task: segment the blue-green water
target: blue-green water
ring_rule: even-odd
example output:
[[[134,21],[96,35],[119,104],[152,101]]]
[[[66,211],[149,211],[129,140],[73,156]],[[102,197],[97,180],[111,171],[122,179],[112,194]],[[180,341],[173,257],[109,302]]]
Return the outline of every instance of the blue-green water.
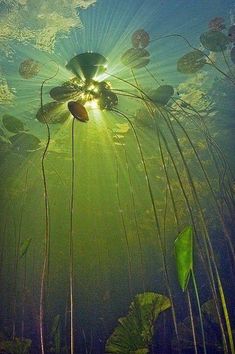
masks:
[[[0,0],[0,169],[1,183],[0,216],[1,220],[0,249],[0,353],[67,353],[72,354],[125,353],[234,353],[235,308],[234,297],[234,176],[235,162],[234,158],[235,36],[235,7],[234,1],[112,0]],[[191,241],[181,245],[178,257],[175,242],[180,233],[188,242],[186,230],[191,230]],[[111,336],[118,324],[118,319],[126,316],[132,311],[123,326],[122,336]],[[182,290],[181,275],[186,283]]]

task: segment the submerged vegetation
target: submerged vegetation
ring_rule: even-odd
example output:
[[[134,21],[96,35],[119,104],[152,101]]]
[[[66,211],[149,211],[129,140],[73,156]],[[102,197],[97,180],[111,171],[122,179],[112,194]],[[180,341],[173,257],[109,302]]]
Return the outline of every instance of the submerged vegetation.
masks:
[[[47,353],[123,353],[143,354],[152,353],[215,353],[235,354],[234,341],[234,267],[234,162],[230,163],[224,138],[218,123],[225,110],[222,102],[231,107],[233,103],[235,78],[234,61],[235,25],[219,16],[211,19],[195,45],[183,35],[176,33],[159,36],[140,27],[128,34],[129,40],[124,48],[118,48],[117,62],[112,63],[99,51],[77,50],[63,65],[52,58],[50,62],[23,57],[17,68],[17,74],[22,82],[36,83],[38,97],[36,106],[29,110],[30,119],[22,119],[18,112],[7,107],[1,115],[0,140],[1,172],[7,188],[3,192],[4,212],[1,216],[2,226],[0,263],[1,279],[7,285],[2,305],[3,319],[0,330],[7,332],[0,341],[0,352],[10,354]],[[172,42],[184,44],[182,52],[178,51],[173,65],[179,81],[162,78],[161,67],[153,65],[155,51],[160,55],[161,44],[167,45]],[[127,316],[119,318],[126,312],[131,302]]]

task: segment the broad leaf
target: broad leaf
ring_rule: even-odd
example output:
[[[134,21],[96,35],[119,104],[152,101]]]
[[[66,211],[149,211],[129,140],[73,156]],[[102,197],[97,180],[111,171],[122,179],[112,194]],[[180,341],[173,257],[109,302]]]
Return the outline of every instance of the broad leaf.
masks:
[[[115,330],[106,343],[106,353],[137,354],[149,353],[148,347],[151,343],[154,332],[154,323],[161,312],[167,309],[171,306],[169,299],[163,295],[151,292],[136,295],[130,306],[129,311],[127,316],[119,319],[119,323]]]

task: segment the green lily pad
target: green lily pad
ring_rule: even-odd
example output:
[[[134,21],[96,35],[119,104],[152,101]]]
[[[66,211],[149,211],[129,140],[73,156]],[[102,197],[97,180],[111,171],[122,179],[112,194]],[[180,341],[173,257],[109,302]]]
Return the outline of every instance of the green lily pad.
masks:
[[[54,88],[50,90],[50,96],[56,101],[61,102],[65,102],[69,100],[75,99],[78,96],[79,92],[78,90],[73,87],[67,86],[57,86],[59,87],[54,87]]]
[[[107,90],[103,89],[99,99],[99,105],[101,110],[107,109],[105,110],[110,110],[118,104],[118,99],[117,95],[109,90]]]
[[[16,133],[21,132],[25,130],[24,125],[19,119],[11,115],[7,114],[4,114],[2,120],[3,125],[8,131],[12,133]]]
[[[69,111],[64,103],[56,102],[51,102],[46,104],[41,108],[39,109],[36,115],[36,117],[40,122],[45,124],[46,121],[49,124],[62,124],[68,119],[70,115]]]
[[[129,67],[133,69],[138,69],[146,66],[150,61],[150,55],[148,51],[142,48],[130,48],[122,55],[121,60],[124,65]]]
[[[148,46],[150,41],[150,37],[148,33],[143,29],[139,29],[132,34],[132,39],[131,37],[132,44],[134,48],[140,48],[138,47],[144,48]]]
[[[40,66],[39,62],[36,61],[32,59],[26,59],[20,64],[19,69],[19,74],[25,79],[30,79],[34,77],[38,74],[40,70]]]
[[[172,86],[168,85],[161,85],[156,89],[151,91],[149,95],[149,96],[154,103],[157,104],[162,105],[166,105],[170,99],[174,94],[174,89]]]
[[[161,312],[167,309],[171,306],[169,299],[163,295],[151,292],[140,294],[135,296],[134,300],[131,304],[129,310],[128,315],[118,320],[119,323],[115,330],[106,343],[105,352],[110,354],[115,353],[127,354],[134,353],[148,353],[148,347],[151,343],[154,332],[154,325],[156,320]]]
[[[192,74],[200,70],[204,66],[206,62],[204,53],[203,52],[194,50],[182,56],[177,62],[177,70],[182,73],[185,74]]]
[[[207,49],[213,52],[220,52],[224,50],[226,50],[227,46],[229,43],[229,38],[223,32],[211,30],[202,34],[200,37],[201,44]]]
[[[98,53],[95,53],[87,52],[78,55],[72,58],[66,66],[67,69],[71,71],[79,78],[81,78],[89,81],[90,80],[94,79],[99,75],[103,74],[106,70],[107,66],[107,61],[105,57]]]
[[[14,135],[9,138],[9,139],[13,146],[13,148],[19,152],[26,152],[33,151],[37,150],[40,146],[40,140],[36,137],[34,135],[23,132]]]

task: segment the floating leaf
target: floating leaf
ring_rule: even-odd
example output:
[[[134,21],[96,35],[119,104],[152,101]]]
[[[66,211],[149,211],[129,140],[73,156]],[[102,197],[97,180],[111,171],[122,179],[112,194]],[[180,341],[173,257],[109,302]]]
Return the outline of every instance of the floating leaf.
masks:
[[[12,144],[14,149],[20,152],[24,152],[33,151],[37,150],[40,146],[40,140],[36,137],[34,135],[23,132],[14,135],[9,138],[9,139]]]
[[[194,50],[186,54],[180,58],[177,62],[177,70],[182,73],[187,74],[191,74],[196,72],[201,69],[205,64],[206,63],[205,56],[203,52]]]
[[[71,87],[73,86],[61,85],[63,86],[54,87],[54,88],[50,90],[50,96],[55,100],[59,102],[65,102],[72,99],[76,98],[80,92],[79,88]]]
[[[147,47],[150,41],[150,37],[148,33],[143,29],[139,29],[132,34],[132,39],[131,37],[132,44],[134,48],[139,48],[139,47],[143,48]]]
[[[190,274],[193,268],[193,234],[192,227],[188,226],[180,233],[175,241],[174,247],[175,247],[176,264],[177,264],[178,279],[181,287],[183,291],[185,291],[187,287],[190,276]]]
[[[39,109],[36,115],[36,117],[40,122],[45,124],[45,120],[48,124],[61,124],[65,122],[69,117],[70,116],[70,112],[69,111],[64,103],[55,102],[51,102],[46,104],[41,108]]]
[[[151,99],[155,104],[166,105],[170,99],[174,94],[174,89],[172,86],[168,85],[161,85],[156,89],[151,91],[149,95],[149,96]]]
[[[229,38],[223,33],[219,31],[216,31],[212,30],[202,34],[200,37],[201,44],[207,49],[214,52],[220,52],[224,50],[226,50],[227,46],[229,43]]]
[[[103,74],[106,70],[107,66],[107,61],[105,57],[98,53],[94,53],[86,52],[88,53],[83,53],[76,56],[72,58],[66,66],[67,69],[72,71],[78,78],[81,78],[89,81],[90,80],[94,79],[99,75]]]
[[[110,110],[118,104],[118,99],[117,95],[109,90],[102,90],[102,92],[99,99],[99,105],[101,110],[107,109],[105,110]]]
[[[121,60],[124,65],[129,67],[133,69],[136,69],[141,68],[147,65],[150,61],[150,55],[148,51],[144,49],[140,48],[130,48],[122,55]]]
[[[216,17],[211,20],[210,21],[208,25],[208,27],[212,30],[217,31],[221,31],[226,28],[225,27],[224,21],[225,22],[224,18],[220,17]]]
[[[21,259],[27,252],[32,240],[32,238],[27,238],[29,239],[26,239],[21,243],[19,253],[19,258]]]
[[[128,315],[118,320],[119,323],[113,333],[107,341],[105,349],[106,353],[119,353],[123,354],[136,353],[148,353],[148,347],[151,343],[154,332],[154,323],[161,312],[167,309],[171,306],[170,301],[168,298],[160,294],[150,292],[141,294],[135,296],[134,300],[131,304],[129,310]]]
[[[32,59],[26,59],[20,64],[19,69],[19,73],[24,79],[28,79],[32,78],[36,76],[40,70],[40,64],[36,61]]]
[[[68,108],[71,113],[73,116],[73,117],[82,122],[87,122],[89,119],[88,114],[86,109],[80,102],[76,101],[71,101],[69,102],[68,103]]]
[[[3,114],[2,122],[5,128],[6,129],[10,132],[12,133],[16,133],[21,132],[25,130],[24,125],[19,119],[11,115],[5,114],[4,116]]]

